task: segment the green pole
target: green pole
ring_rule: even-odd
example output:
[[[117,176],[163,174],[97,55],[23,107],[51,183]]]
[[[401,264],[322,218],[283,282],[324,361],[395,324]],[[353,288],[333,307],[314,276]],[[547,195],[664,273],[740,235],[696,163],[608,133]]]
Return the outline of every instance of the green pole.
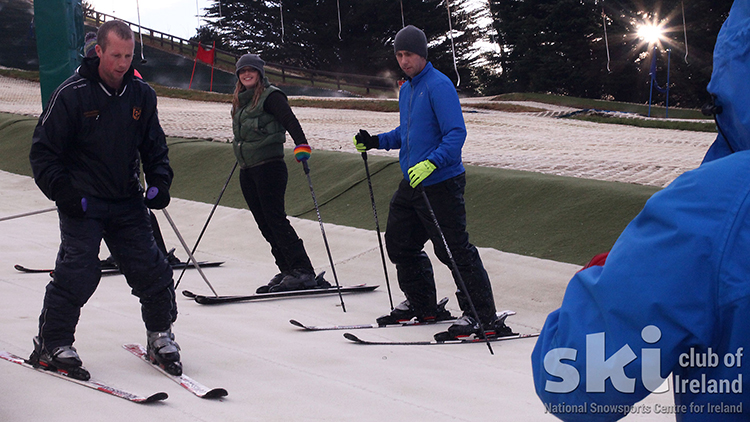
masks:
[[[42,104],[45,109],[53,91],[69,77],[70,77],[81,62],[84,39],[83,9],[81,0],[34,0],[34,21],[39,61],[39,68]]]

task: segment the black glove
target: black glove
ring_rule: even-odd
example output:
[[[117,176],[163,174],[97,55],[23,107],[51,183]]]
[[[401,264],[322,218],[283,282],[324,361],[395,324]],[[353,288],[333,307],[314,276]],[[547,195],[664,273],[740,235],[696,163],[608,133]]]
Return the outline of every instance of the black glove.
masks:
[[[84,218],[87,206],[87,201],[72,185],[64,184],[60,188],[56,195],[55,203],[60,212],[72,218]]]
[[[354,136],[354,141],[355,147],[360,153],[370,149],[375,149],[379,148],[379,141],[378,136],[372,136],[365,130],[360,129],[359,133]]]
[[[159,180],[149,187],[146,193],[146,196],[143,203],[150,209],[162,209],[167,207],[170,201],[169,187],[166,182]]]

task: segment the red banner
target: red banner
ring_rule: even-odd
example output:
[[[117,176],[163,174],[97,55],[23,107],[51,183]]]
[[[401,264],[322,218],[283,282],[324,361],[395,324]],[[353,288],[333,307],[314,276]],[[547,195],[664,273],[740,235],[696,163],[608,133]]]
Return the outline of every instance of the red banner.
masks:
[[[215,48],[211,47],[208,49],[204,49],[202,45],[198,44],[198,50],[196,55],[196,59],[201,61],[210,65],[214,65]]]
[[[203,47],[199,42],[198,48],[194,62],[193,70],[191,76],[189,87],[191,90],[196,65],[199,60],[207,64],[211,65],[211,78],[209,90],[212,90],[213,78],[214,63],[215,55],[215,40],[213,46],[208,49],[203,48]]]

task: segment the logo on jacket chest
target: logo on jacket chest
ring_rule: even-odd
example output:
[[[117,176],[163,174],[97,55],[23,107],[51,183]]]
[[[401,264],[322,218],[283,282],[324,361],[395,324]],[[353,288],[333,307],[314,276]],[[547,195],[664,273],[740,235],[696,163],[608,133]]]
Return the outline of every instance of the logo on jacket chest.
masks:
[[[133,107],[132,115],[133,119],[137,121],[138,120],[140,119],[142,112],[142,108],[140,107]]]

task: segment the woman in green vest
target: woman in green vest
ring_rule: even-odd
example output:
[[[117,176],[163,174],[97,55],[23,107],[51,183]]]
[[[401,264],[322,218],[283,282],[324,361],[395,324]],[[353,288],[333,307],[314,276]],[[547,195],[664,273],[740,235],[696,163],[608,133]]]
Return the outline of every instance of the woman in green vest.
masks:
[[[327,282],[320,277],[317,281],[312,265],[301,240],[287,218],[284,201],[288,172],[284,159],[285,132],[289,132],[296,145],[302,145],[309,151],[306,138],[298,120],[290,108],[286,95],[278,88],[270,84],[265,76],[264,68],[265,62],[256,54],[244,54],[236,63],[237,82],[233,97],[232,117],[233,121],[233,149],[240,167],[240,182],[243,195],[264,238],[269,242],[279,273],[272,278],[269,283],[258,288],[258,293],[312,288]]]

